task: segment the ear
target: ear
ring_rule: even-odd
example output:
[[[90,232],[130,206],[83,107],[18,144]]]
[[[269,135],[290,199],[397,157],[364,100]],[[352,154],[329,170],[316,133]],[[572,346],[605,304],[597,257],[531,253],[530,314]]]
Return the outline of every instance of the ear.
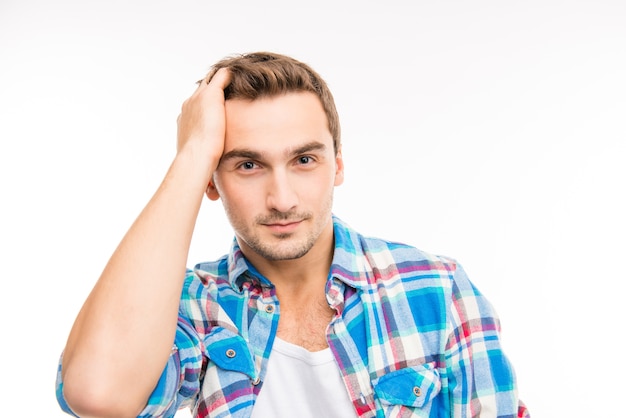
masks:
[[[219,193],[212,179],[209,183],[205,193],[209,199],[213,201],[217,201],[220,197]]]
[[[344,180],[344,164],[342,156],[342,152],[341,148],[339,148],[336,154],[335,159],[336,168],[334,186],[338,186],[342,184]]]

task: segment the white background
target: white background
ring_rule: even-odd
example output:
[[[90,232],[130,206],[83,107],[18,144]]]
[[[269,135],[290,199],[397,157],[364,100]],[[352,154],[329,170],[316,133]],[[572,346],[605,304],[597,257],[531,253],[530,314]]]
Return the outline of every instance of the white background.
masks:
[[[310,64],[323,75],[333,90],[342,120],[347,181],[336,192],[335,213],[362,232],[412,244],[423,249],[457,258],[500,313],[504,347],[516,367],[521,395],[535,417],[615,417],[623,403],[623,309],[626,153],[626,3],[619,0],[445,1],[308,1],[77,1],[0,0],[0,194],[2,376],[1,415],[9,417],[63,417],[54,398],[56,363],[74,318],[116,244],[157,187],[175,152],[175,122],[181,105],[211,64],[229,54],[265,50],[288,54]],[[216,258],[228,250],[232,234],[219,205],[205,200],[189,259],[190,264]]]

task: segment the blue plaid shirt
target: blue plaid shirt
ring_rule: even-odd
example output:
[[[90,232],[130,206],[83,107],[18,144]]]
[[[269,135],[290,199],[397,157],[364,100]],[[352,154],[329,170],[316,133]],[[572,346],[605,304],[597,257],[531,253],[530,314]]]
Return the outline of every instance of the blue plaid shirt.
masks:
[[[326,286],[327,301],[338,312],[327,329],[327,340],[341,373],[350,399],[359,417],[529,417],[528,411],[518,399],[513,368],[502,351],[499,339],[499,321],[489,302],[472,284],[459,264],[450,259],[431,255],[406,245],[361,236],[334,216],[335,251]],[[170,359],[141,417],[172,417],[179,408],[192,407],[196,417],[249,417],[263,383],[278,324],[280,309],[274,286],[247,262],[235,240],[230,253],[217,261],[198,264],[193,271],[188,271],[181,299],[178,328]],[[61,407],[71,413],[63,399],[59,367],[57,394]]]

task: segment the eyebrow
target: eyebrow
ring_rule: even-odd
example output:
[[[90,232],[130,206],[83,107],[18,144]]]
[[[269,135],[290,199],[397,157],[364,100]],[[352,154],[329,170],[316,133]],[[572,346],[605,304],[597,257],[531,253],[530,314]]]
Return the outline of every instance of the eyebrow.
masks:
[[[294,149],[287,153],[288,155],[293,156],[315,151],[326,151],[326,145],[318,141],[311,141],[298,147]]]
[[[241,159],[262,160],[265,153],[247,148],[236,148],[222,155],[220,162],[222,162],[233,159]],[[326,149],[326,145],[318,141],[310,141],[310,142],[289,150],[285,154],[288,156],[294,156],[315,151],[323,151]]]

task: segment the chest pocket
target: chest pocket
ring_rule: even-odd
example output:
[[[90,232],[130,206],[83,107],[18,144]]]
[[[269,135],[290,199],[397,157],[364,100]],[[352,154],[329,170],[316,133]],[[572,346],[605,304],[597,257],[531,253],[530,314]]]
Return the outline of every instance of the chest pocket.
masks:
[[[383,406],[399,405],[416,408],[422,408],[430,404],[434,398],[440,391],[441,387],[441,383],[438,370],[432,364],[428,363],[422,365],[401,369],[384,375],[372,381],[376,396]]]
[[[245,340],[239,335],[225,328],[214,328],[210,334],[205,337],[204,342],[206,349],[206,355],[216,366],[223,370],[237,372],[247,375],[250,379],[254,380],[257,374],[249,347]]]
[[[257,374],[255,370],[252,354],[248,345],[242,337],[231,330],[216,326],[203,340],[205,347],[204,355],[209,358],[202,381],[201,392],[194,410],[193,415],[201,418],[210,417],[250,417],[253,400],[253,387]],[[239,407],[231,410],[234,406]]]

